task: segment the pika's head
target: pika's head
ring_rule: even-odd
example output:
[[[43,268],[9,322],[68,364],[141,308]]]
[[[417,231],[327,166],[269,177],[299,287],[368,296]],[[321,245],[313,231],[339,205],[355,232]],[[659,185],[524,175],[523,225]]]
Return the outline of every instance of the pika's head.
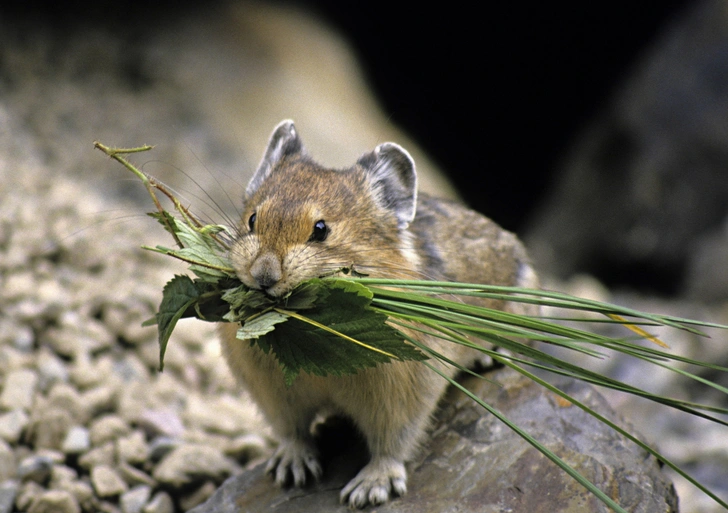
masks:
[[[274,297],[281,297],[305,280],[351,270],[364,274],[381,277],[411,277],[415,275],[418,262],[407,227],[415,216],[417,192],[416,174],[413,160],[405,150],[393,143],[381,144],[373,151],[362,156],[352,168],[337,170],[318,165],[308,156],[292,121],[282,121],[274,131],[260,165],[247,187],[237,239],[231,250],[230,257],[237,274],[243,283],[252,288],[262,290]]]

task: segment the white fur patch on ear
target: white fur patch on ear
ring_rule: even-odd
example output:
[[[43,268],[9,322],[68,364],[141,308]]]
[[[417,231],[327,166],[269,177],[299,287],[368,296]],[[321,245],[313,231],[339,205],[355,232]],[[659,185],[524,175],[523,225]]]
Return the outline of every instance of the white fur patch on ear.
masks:
[[[284,120],[277,125],[270,138],[267,148],[256,172],[251,179],[246,189],[246,195],[250,196],[256,191],[269,175],[279,161],[286,156],[300,153],[304,151],[302,143],[292,120]]]
[[[415,218],[417,197],[417,178],[414,161],[408,152],[398,145],[390,142],[377,146],[374,151],[364,155],[356,162],[367,171],[378,201],[386,208],[392,210],[398,220],[400,228],[404,228]]]

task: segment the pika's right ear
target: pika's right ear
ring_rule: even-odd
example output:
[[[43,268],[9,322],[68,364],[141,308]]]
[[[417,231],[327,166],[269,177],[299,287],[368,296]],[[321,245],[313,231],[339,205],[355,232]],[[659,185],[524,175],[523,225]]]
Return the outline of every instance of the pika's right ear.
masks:
[[[249,196],[255,193],[255,192],[270,174],[272,170],[281,159],[287,156],[298,154],[304,151],[303,145],[295,128],[293,121],[289,120],[284,120],[276,126],[270,138],[268,146],[256,172],[251,179],[246,189],[246,195]]]
[[[400,228],[405,228],[415,217],[417,202],[417,178],[414,161],[408,152],[400,146],[394,143],[383,143],[376,147],[374,151],[361,156],[357,162],[366,171],[375,192],[375,196],[384,208],[390,209],[395,215]]]

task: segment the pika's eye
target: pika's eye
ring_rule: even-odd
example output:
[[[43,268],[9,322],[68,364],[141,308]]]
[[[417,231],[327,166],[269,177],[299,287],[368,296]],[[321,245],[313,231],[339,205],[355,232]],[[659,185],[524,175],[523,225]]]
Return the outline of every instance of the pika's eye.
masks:
[[[256,219],[256,213],[253,213],[250,217],[248,221],[248,225],[251,232],[254,230],[255,223]]]
[[[319,220],[314,224],[314,228],[312,233],[309,239],[309,242],[323,242],[326,238],[328,234],[328,229],[324,221],[325,220]]]

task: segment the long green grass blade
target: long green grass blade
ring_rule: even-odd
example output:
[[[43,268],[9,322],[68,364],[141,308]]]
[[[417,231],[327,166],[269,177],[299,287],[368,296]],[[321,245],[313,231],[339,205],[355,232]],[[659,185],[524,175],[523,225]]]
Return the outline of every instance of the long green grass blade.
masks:
[[[502,299],[508,301],[528,303],[600,313],[609,313],[650,320],[659,324],[690,331],[703,335],[705,334],[690,327],[694,326],[727,329],[727,325],[665,315],[647,313],[621,306],[573,296],[563,293],[551,291],[502,286],[430,281],[381,279],[371,278],[358,278],[359,281],[378,293],[392,290],[381,287],[394,287],[400,289],[408,289],[431,294],[444,295],[448,294],[460,296],[467,295],[475,295],[488,298],[488,294],[495,294],[494,299]]]

